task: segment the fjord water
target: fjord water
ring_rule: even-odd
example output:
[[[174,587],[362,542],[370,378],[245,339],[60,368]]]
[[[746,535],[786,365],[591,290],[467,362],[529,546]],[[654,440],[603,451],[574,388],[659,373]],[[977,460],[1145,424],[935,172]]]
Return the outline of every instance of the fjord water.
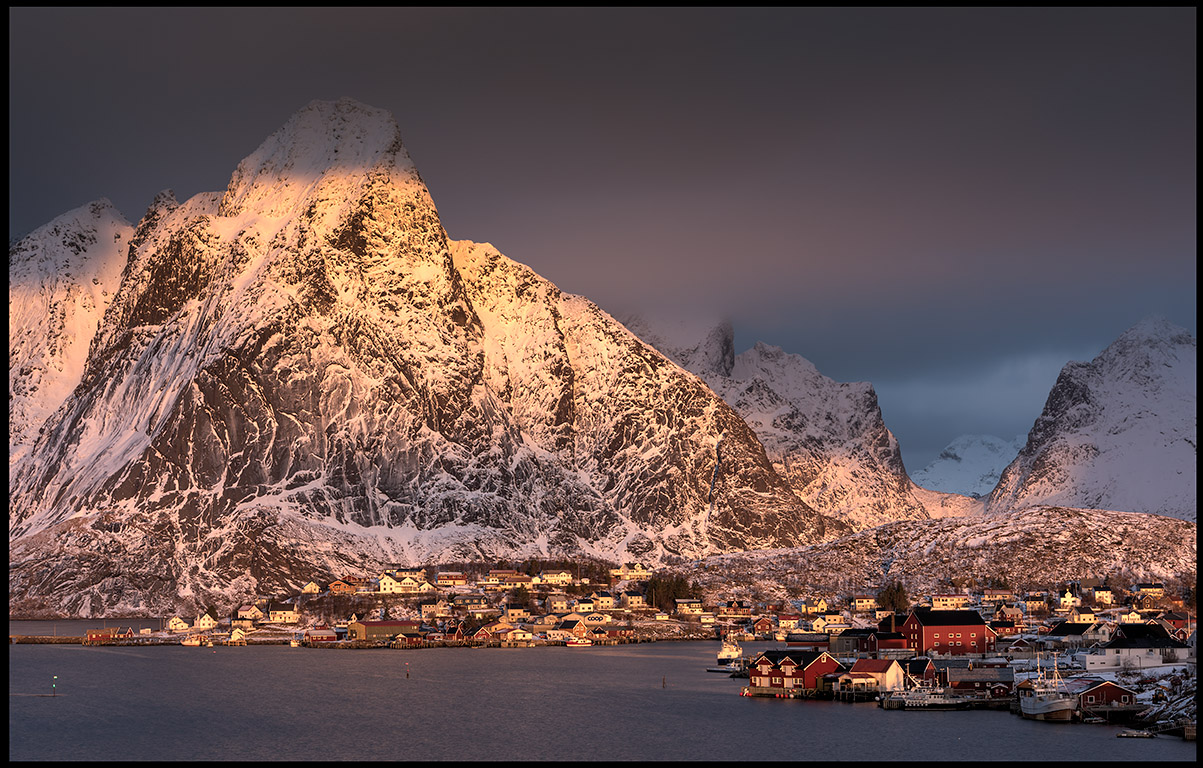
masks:
[[[10,645],[9,757],[13,760],[609,760],[945,760],[1195,760],[1196,744],[1173,737],[1116,739],[1117,727],[1033,722],[997,711],[929,712],[884,711],[873,704],[743,698],[737,694],[742,681],[703,671],[714,662],[717,642],[662,642],[611,647],[507,649],[345,650],[258,646],[242,647]],[[746,652],[778,646],[774,643],[747,643]]]

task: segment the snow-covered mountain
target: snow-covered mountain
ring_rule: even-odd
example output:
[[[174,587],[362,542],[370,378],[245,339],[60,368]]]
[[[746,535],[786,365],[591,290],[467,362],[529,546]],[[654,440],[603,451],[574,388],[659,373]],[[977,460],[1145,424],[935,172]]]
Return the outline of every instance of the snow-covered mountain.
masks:
[[[1003,470],[1014,459],[1025,444],[1025,438],[1021,435],[1009,441],[992,435],[963,435],[954,440],[940,452],[936,459],[921,470],[912,473],[911,478],[917,485],[931,490],[980,497],[990,493],[996,486]]]
[[[732,325],[727,321],[705,330],[664,319],[633,316],[623,320],[637,335],[701,378],[740,414],[756,433],[776,469],[806,503],[822,513],[841,519],[855,530],[901,520],[957,516],[978,511],[981,504],[967,497],[917,487],[907,475],[896,439],[884,423],[874,388],[867,382],[841,383],[822,375],[807,359],[762,342],[735,356]]]
[[[861,531],[830,542],[782,550],[721,554],[671,568],[671,572],[698,582],[709,597],[774,600],[870,592],[895,579],[905,585],[912,598],[975,582],[979,587],[999,578],[1015,589],[1045,588],[1062,582],[1112,577],[1122,583],[1158,581],[1177,586],[1194,585],[1197,571],[1196,524],[1166,517],[1134,513],[1037,506],[1009,513],[920,521],[900,521]]]
[[[133,228],[106,199],[102,199],[68,212],[20,240],[10,248],[9,321],[10,357],[9,381],[10,403],[10,461],[20,455],[36,437],[39,426],[67,399],[81,379],[89,346],[119,282]]]
[[[988,497],[987,510],[993,513],[1039,505],[1071,506],[1163,515],[1196,521],[1196,340],[1185,330],[1162,318],[1149,318],[1130,328],[1089,363],[1071,362],[1064,366],[1021,452],[1003,472],[999,484]]]
[[[774,469],[752,430],[720,397],[581,296],[570,295],[486,245],[449,241],[391,115],[350,100],[309,104],[237,166],[226,189],[178,202],[170,192],[160,194],[127,240],[122,273],[70,395],[40,425],[31,411],[20,435],[41,434],[10,462],[10,612],[26,615],[90,615],[181,610],[188,603],[227,606],[252,594],[295,588],[308,580],[403,563],[485,557],[578,553],[649,561],[817,542],[848,530],[805,504]],[[20,273],[37,250],[28,239],[10,249],[10,276]]]

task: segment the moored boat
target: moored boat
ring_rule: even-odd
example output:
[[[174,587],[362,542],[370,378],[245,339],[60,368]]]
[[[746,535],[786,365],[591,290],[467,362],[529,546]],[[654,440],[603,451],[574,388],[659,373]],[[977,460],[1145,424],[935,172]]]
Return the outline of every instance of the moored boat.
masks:
[[[1068,722],[1073,720],[1078,710],[1078,697],[1067,690],[1061,680],[1054,660],[1051,675],[1046,676],[1043,669],[1039,671],[1037,677],[1031,680],[1031,686],[1019,688],[1019,703],[1021,716],[1029,719],[1059,722]]]
[[[944,710],[967,709],[971,707],[974,700],[969,697],[957,695],[945,689],[931,688],[926,687],[902,691],[897,691],[884,694],[878,700],[878,705],[884,709],[924,710]]]
[[[200,635],[192,635],[185,638],[181,641],[181,644],[187,646],[200,646],[204,644],[204,641]]]
[[[566,647],[588,647],[593,645],[593,642],[587,638],[578,638],[574,637],[566,641]]]

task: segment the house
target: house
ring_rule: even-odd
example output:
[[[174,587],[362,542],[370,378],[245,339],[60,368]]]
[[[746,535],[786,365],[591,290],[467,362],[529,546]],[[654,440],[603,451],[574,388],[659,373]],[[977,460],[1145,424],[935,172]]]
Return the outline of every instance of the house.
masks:
[[[1110,639],[1110,632],[1106,630],[1106,625],[1095,622],[1086,623],[1067,621],[1060,621],[1052,627],[1041,639],[1041,643],[1045,649],[1059,649],[1078,648],[1091,645],[1097,642],[1105,642]]]
[[[1022,630],[1018,627],[1014,621],[996,619],[988,622],[988,624],[994,631],[998,638],[1007,637],[1019,634]]]
[[[211,609],[199,615],[194,624],[194,628],[202,631],[216,628],[220,623]]]
[[[604,592],[593,592],[590,596],[595,604],[595,610],[613,610],[615,607],[615,600],[611,593],[603,591]]]
[[[1132,707],[1138,704],[1137,694],[1135,690],[1122,686],[1110,680],[1095,680],[1093,684],[1078,693],[1079,705],[1079,710],[1084,714],[1100,715],[1120,707]]]
[[[1190,617],[1185,614],[1169,611],[1165,611],[1158,615],[1157,619],[1169,627],[1175,630],[1189,630],[1191,622]]]
[[[441,618],[446,618],[451,616],[451,605],[445,599],[429,600],[424,601],[418,606],[423,620],[427,620]]]
[[[314,581],[310,581],[303,585],[300,591],[301,594],[319,594],[324,591],[323,587],[318,583]]]
[[[931,610],[957,610],[962,609],[970,602],[970,596],[963,594],[937,594],[931,596]]]
[[[829,635],[830,639],[829,648],[831,653],[841,657],[854,655],[858,653],[868,653],[868,644],[869,636],[878,630],[871,628],[851,628],[835,635]]]
[[[466,586],[467,582],[467,576],[461,572],[446,571],[436,573],[436,579],[435,583],[439,587]]]
[[[387,572],[383,572],[379,578],[377,584],[377,592],[384,594],[399,594],[410,591],[402,589],[402,580]],[[412,579],[410,585],[412,588]]]
[[[544,600],[544,610],[550,613],[559,613],[568,612],[570,601],[567,595],[560,593],[554,593],[547,596]]]
[[[511,590],[519,588],[526,588],[528,591],[534,587],[534,580],[532,576],[520,573],[504,576],[501,581],[501,587],[506,590]]]
[[[564,587],[572,584],[574,580],[572,572],[560,569],[562,570],[548,570],[542,571],[539,575],[539,583],[554,586]]]
[[[373,621],[361,620],[350,622],[347,627],[349,638],[357,640],[372,640],[389,639],[403,632],[416,632],[420,627],[420,622],[416,620],[379,620]]]
[[[167,623],[167,629],[172,632],[182,632],[190,629],[190,625],[179,617],[174,615]]]
[[[874,611],[878,608],[876,596],[864,595],[855,595],[852,599],[852,609],[856,612],[861,613]]]
[[[775,631],[775,626],[770,618],[762,616],[756,619],[751,623],[750,628],[753,633],[757,635],[765,635],[770,634]]]
[[[870,657],[881,658],[905,658],[913,655],[913,651],[908,650],[906,638],[899,632],[884,632],[880,630],[874,629],[867,639],[867,652]]]
[[[800,611],[806,615],[822,614],[826,612],[828,607],[827,601],[823,597],[813,601],[802,601],[800,605]]]
[[[86,630],[84,645],[93,645],[104,644],[112,642],[116,628],[108,627],[110,628],[95,628]]]
[[[816,692],[821,689],[823,676],[844,671],[844,666],[826,651],[787,650],[767,650],[759,653],[749,667],[749,683],[752,688],[780,689],[784,692],[796,689]]]
[[[490,609],[490,604],[488,599],[484,594],[476,593],[461,593],[453,596],[452,601],[452,605],[453,609],[464,613],[473,614],[478,614],[486,611]]]
[[[713,625],[715,622],[715,617],[713,613],[709,612],[704,612],[697,615],[697,617],[702,625]]]
[[[1158,624],[1130,624],[1119,624],[1115,630],[1112,639],[1085,656],[1087,670],[1106,668],[1141,668],[1174,663],[1186,658],[1189,654],[1190,646],[1170,635],[1164,627]]]
[[[1009,589],[989,588],[983,590],[981,601],[984,603],[996,604],[1012,602],[1015,598],[1014,592]]]
[[[750,602],[738,600],[720,601],[715,608],[715,614],[719,617],[750,617],[753,609]]]
[[[960,694],[992,699],[1007,698],[1014,694],[1014,670],[1010,666],[982,665],[971,664],[967,667],[949,666],[945,671],[948,686]]]
[[[917,607],[911,611],[900,630],[906,639],[908,648],[921,655],[928,655],[933,653],[951,655],[994,653],[996,635],[976,610],[940,610]]]
[[[651,578],[652,572],[646,569],[642,564],[636,563],[628,563],[617,569],[611,569],[610,572],[611,581],[646,581]]]
[[[524,606],[520,605],[507,604],[502,607],[502,616],[505,621],[515,623],[524,619],[529,619],[531,615],[528,609]]]
[[[1097,587],[1092,590],[1092,596],[1093,602],[1097,605],[1113,605],[1114,597],[1112,589],[1107,587]]]
[[[565,620],[560,622],[556,628],[559,632],[578,637],[584,637],[588,634],[590,629],[583,620]],[[551,640],[552,634],[549,630],[548,637]]]
[[[1062,612],[1067,612],[1077,606],[1081,605],[1081,600],[1077,597],[1067,588],[1064,593],[1058,600],[1058,610]]]
[[[1153,583],[1138,583],[1133,586],[1131,591],[1135,595],[1148,595],[1158,599],[1164,597],[1165,591],[1164,584],[1159,582]]]
[[[800,614],[788,613],[778,613],[776,616],[777,625],[779,629],[787,631],[796,629],[801,619]]]
[[[675,614],[683,616],[693,616],[700,615],[703,611],[703,606],[700,599],[684,598],[679,598],[675,600]]]
[[[342,579],[337,579],[329,584],[329,592],[333,595],[338,595],[355,594],[357,586],[355,583]]]
[[[624,591],[620,593],[620,606],[625,609],[632,610],[642,609],[647,607],[645,595],[637,592]]]
[[[864,677],[850,680],[850,687],[855,690],[867,690],[890,691],[902,690],[905,686],[905,672],[897,660],[891,659],[857,659],[848,672],[854,675],[863,675]],[[843,681],[841,676],[840,689],[845,690]]]
[[[256,605],[252,604],[248,604],[239,607],[236,614],[236,618],[241,619],[247,619],[253,621],[264,619],[264,612]]]
[[[573,608],[576,612],[583,613],[592,613],[596,608],[596,604],[591,598],[581,598],[576,601]]]
[[[297,623],[300,618],[300,614],[296,605],[284,603],[269,602],[267,606],[267,618],[269,622],[276,623]]]
[[[532,632],[522,627],[515,627],[496,634],[497,638],[502,642],[508,644],[528,644],[532,642],[533,638]]]
[[[796,648],[804,650],[819,650],[826,651],[830,650],[831,636],[823,632],[813,633],[794,631],[787,634],[786,639],[786,644],[787,648]]]

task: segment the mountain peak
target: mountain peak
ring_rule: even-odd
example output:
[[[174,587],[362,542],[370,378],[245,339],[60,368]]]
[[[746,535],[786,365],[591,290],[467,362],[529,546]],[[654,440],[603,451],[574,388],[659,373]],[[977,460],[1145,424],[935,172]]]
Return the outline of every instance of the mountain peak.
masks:
[[[290,212],[288,202],[302,199],[332,177],[341,180],[362,179],[377,172],[397,181],[418,178],[417,171],[402,144],[398,125],[389,112],[363,104],[351,98],[343,98],[337,101],[314,100],[290,117],[285,124],[241,162],[233,174],[220,206],[221,215],[232,216],[252,210],[276,217]]]

